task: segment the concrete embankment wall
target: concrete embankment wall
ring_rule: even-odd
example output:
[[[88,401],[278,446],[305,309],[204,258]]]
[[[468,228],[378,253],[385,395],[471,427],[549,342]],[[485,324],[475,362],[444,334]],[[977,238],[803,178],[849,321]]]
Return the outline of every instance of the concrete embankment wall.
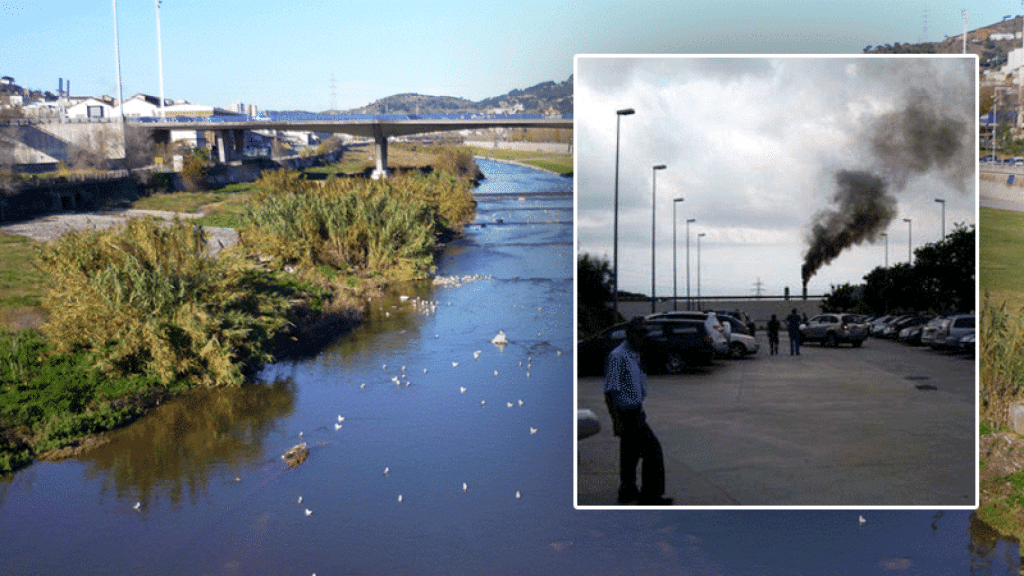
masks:
[[[21,189],[12,194],[0,195],[0,221],[16,221],[62,211],[99,210],[119,200],[133,200],[149,193],[148,184],[155,175],[151,170],[138,170],[129,175],[125,170],[114,176],[91,176],[80,180],[48,179]],[[272,160],[267,159],[230,165],[220,165],[209,168],[207,174],[207,186],[218,187],[234,183],[251,182],[257,180],[264,171],[275,170],[283,167],[300,169],[312,166],[319,162],[336,162],[342,154],[338,151],[324,156],[314,157],[291,157]],[[175,191],[183,191],[185,187],[179,173],[165,171],[164,176],[169,178],[168,187]]]
[[[979,195],[980,205],[1003,209],[1018,211],[1024,211],[1024,169],[1005,168],[999,172],[980,172]],[[1012,183],[1009,179],[1013,176]]]

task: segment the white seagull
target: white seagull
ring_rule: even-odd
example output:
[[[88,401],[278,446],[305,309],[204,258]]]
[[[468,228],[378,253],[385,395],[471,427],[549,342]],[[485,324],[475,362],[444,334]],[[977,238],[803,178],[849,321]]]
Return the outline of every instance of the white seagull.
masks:
[[[467,483],[463,482],[462,487],[463,491],[467,491],[468,487]]]
[[[383,475],[387,476],[389,472],[389,467],[385,467],[383,471]]]
[[[519,398],[518,403],[519,406],[523,406],[524,405],[524,401],[520,399]]]
[[[305,510],[305,514],[307,517],[312,515],[313,512],[310,509],[306,508]]]
[[[140,510],[141,508],[141,502],[139,501],[137,501],[135,505],[132,507],[136,510]]]
[[[859,517],[859,523],[860,525],[864,525],[866,523],[866,519],[861,515]]]
[[[459,365],[458,362],[454,362],[453,360],[452,365],[453,367],[457,367]]]
[[[338,422],[344,422],[345,418],[343,416],[339,415],[337,416]]]
[[[521,499],[521,493],[518,491],[516,491],[515,495],[516,499]]]
[[[465,393],[467,389],[463,386],[460,386],[460,393]]]
[[[403,496],[400,494],[399,496],[398,494],[397,500],[400,504],[403,500]]]
[[[507,407],[509,408],[513,408],[514,404],[511,402],[507,402]]]
[[[536,428],[530,427],[529,430],[531,435],[536,434],[538,431],[538,429]]]
[[[478,359],[482,351],[478,350],[473,353],[474,359]]]
[[[335,423],[334,426],[336,431],[341,429],[343,427],[342,424],[338,423]]]
[[[297,503],[300,504],[303,502],[303,497],[300,495],[298,498]]]

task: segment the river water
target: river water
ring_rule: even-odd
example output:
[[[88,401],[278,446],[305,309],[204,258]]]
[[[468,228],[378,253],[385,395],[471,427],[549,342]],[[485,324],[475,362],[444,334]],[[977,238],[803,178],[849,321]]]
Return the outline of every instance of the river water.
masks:
[[[444,253],[437,273],[466,279],[456,286],[407,285],[372,303],[367,321],[313,357],[268,365],[258,386],[206,393],[160,406],[152,415],[117,433],[113,442],[78,459],[57,463],[37,463],[0,482],[0,574],[271,574],[275,575],[476,574],[1019,574],[1018,548],[973,525],[969,512],[924,510],[728,511],[573,510],[573,273],[572,180],[508,164],[479,161],[487,179],[478,190],[478,219]],[[279,455],[301,441],[311,448],[308,460],[287,471]],[[489,342],[501,330],[508,337],[505,347]]]

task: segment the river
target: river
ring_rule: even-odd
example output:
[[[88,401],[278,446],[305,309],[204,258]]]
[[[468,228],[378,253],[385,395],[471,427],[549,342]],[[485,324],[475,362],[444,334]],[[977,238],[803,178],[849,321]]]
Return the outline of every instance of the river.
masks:
[[[275,575],[476,574],[902,574],[1019,573],[1018,548],[972,525],[970,512],[921,510],[752,511],[748,510],[573,510],[573,285],[572,180],[509,164],[479,161],[487,177],[478,190],[478,217],[462,238],[448,246],[439,262],[438,275],[465,278],[458,286],[407,285],[372,303],[366,322],[312,357],[267,365],[260,385],[205,393],[163,405],[147,417],[114,435],[114,441],[80,458],[57,463],[38,462],[0,482],[0,574],[271,574]],[[306,463],[287,471],[279,455],[301,441],[311,448]],[[509,338],[505,347],[490,343],[500,330]]]

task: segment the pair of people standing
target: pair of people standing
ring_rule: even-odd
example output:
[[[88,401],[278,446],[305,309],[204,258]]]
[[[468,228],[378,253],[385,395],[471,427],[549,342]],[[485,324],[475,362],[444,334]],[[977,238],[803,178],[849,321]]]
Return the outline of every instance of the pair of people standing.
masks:
[[[790,341],[791,355],[800,355],[800,344],[801,336],[800,331],[801,317],[797,314],[797,310],[794,308],[789,316],[786,317],[787,327]],[[767,329],[771,355],[778,355],[779,333],[781,328],[781,324],[774,313],[767,324]]]

